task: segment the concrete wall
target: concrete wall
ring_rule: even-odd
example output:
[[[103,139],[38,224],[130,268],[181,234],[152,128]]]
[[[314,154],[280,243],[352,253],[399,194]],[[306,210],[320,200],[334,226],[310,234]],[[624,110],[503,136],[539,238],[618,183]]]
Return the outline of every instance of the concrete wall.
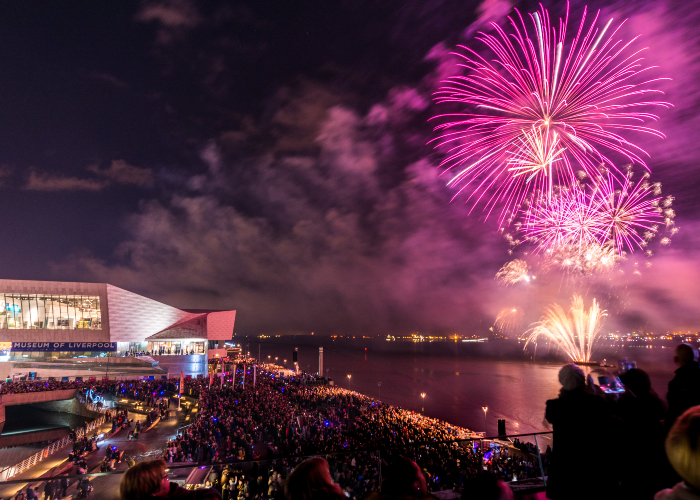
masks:
[[[74,399],[55,401],[51,401],[33,404],[32,407],[47,411],[54,412],[69,413],[82,416],[93,420],[100,417],[101,413],[89,410],[75,398]]]
[[[37,392],[10,394],[5,394],[0,397],[0,404],[8,406],[38,403],[50,401],[63,400],[67,400],[75,398],[77,389],[68,389],[62,390]]]
[[[207,356],[203,354],[196,354],[194,355],[176,355],[152,356],[153,359],[159,362],[159,367],[169,374],[170,377],[179,377],[181,371],[186,375],[191,375],[194,377],[199,374],[207,375]]]
[[[11,446],[16,446],[55,440],[60,439],[69,434],[70,430],[67,426],[66,428],[61,428],[32,432],[27,432],[5,435],[0,436],[0,448],[3,448]],[[36,450],[32,453],[29,453],[23,458],[18,461],[20,461],[40,450]]]
[[[207,340],[231,340],[233,335],[236,313],[235,309],[230,311],[222,311],[209,313],[207,316]]]

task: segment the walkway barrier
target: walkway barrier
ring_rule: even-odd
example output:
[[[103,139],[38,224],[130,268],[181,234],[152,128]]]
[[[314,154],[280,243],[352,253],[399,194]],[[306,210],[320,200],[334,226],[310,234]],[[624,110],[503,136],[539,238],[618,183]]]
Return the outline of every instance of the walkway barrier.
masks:
[[[69,435],[51,443],[51,444],[17,464],[0,470],[0,482],[7,481],[20,474],[29,468],[44,460],[57,451],[69,445],[72,441]],[[75,430],[78,439],[82,439],[85,433],[88,433],[100,427],[105,422],[105,414],[89,423],[85,427],[81,427]]]
[[[260,457],[245,457],[217,462],[170,462],[167,466],[170,473],[183,469],[184,474],[191,469],[215,466],[222,467],[228,463],[236,467],[254,463],[270,468],[279,463],[285,469],[313,456],[325,458],[329,463],[331,472],[354,466],[358,471],[367,467],[371,472],[375,467],[377,472],[375,488],[381,488],[382,468],[398,457],[407,457],[421,464],[438,450],[442,457],[450,455],[460,462],[451,470],[447,471],[448,477],[438,474],[428,466],[427,482],[431,493],[442,491],[450,494],[452,483],[465,471],[480,471],[486,467],[501,468],[502,473],[508,473],[508,483],[516,496],[527,495],[544,490],[547,482],[548,456],[540,453],[540,446],[545,446],[542,439],[551,439],[551,432],[545,432],[487,437],[475,435],[452,440],[417,442],[383,448],[357,449],[331,453],[319,453],[311,455],[295,455]],[[96,477],[115,474],[124,474],[124,469],[105,473],[94,473],[82,475],[52,476],[73,478],[82,477]],[[16,483],[42,481],[42,477],[8,481]],[[455,488],[456,496],[460,488]],[[7,481],[0,475],[2,481]]]

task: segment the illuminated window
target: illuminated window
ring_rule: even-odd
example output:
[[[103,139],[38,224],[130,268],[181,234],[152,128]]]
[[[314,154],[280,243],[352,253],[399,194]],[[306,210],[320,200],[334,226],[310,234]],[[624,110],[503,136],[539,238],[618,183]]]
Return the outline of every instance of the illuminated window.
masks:
[[[0,329],[63,329],[74,330],[78,329],[101,330],[101,318],[100,301],[98,296],[65,295],[21,294],[0,294]]]

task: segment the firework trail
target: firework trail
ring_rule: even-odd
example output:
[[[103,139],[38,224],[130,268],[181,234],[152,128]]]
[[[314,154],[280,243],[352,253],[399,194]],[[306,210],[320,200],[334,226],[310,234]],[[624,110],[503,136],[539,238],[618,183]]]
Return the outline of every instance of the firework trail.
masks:
[[[449,152],[441,165],[454,173],[449,184],[471,192],[468,198],[475,205],[484,200],[489,214],[499,202],[505,203],[498,222],[502,225],[531,193],[545,193],[550,198],[555,184],[570,185],[573,178],[573,165],[578,165],[592,176],[600,163],[616,168],[611,155],[646,166],[643,157],[649,154],[617,132],[634,131],[664,137],[659,131],[643,124],[659,117],[645,110],[647,106],[670,107],[669,103],[654,100],[652,95],[660,92],[649,87],[658,79],[639,78],[650,67],[642,67],[641,50],[630,50],[631,42],[616,41],[621,25],[611,29],[612,19],[602,28],[598,27],[598,12],[587,27],[585,10],[575,35],[567,40],[568,4],[566,16],[556,27],[551,24],[548,11],[542,7],[530,17],[531,24],[516,10],[517,16],[509,17],[511,29],[509,33],[492,23],[495,35],[480,32],[477,38],[494,54],[490,61],[468,47],[460,46],[461,65],[468,73],[446,79],[435,95],[437,103],[455,103],[468,106],[471,112],[438,115],[444,122],[434,128],[442,134],[435,140],[436,147],[447,146]]]
[[[498,282],[507,286],[516,284],[522,281],[528,282],[532,279],[529,273],[529,267],[526,261],[519,259],[513,259],[515,260],[506,263],[502,267],[496,274],[495,278]]]
[[[603,320],[607,315],[606,311],[601,309],[595,298],[590,309],[586,310],[581,296],[575,294],[572,299],[572,305],[568,313],[564,311],[562,307],[555,303],[546,308],[544,317],[529,330],[529,335],[525,347],[529,344],[536,341],[538,337],[543,336],[558,345],[569,357],[574,362],[590,362],[592,354],[601,338],[600,333]]]
[[[517,307],[509,307],[500,311],[495,320],[494,327],[501,333],[505,335],[516,333],[519,335],[522,331],[523,315],[522,309]]]

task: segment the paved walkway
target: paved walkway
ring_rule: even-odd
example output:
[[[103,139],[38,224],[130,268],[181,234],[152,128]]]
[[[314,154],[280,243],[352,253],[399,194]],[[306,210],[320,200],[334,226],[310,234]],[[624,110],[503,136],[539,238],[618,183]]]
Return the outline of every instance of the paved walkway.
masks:
[[[167,440],[175,437],[178,428],[188,423],[192,419],[185,420],[184,411],[177,411],[177,405],[171,405],[171,418],[166,421],[161,420],[149,431],[141,434],[138,440],[128,441],[128,433],[139,420],[145,425],[145,415],[130,412],[130,418],[134,419],[132,427],[117,432],[112,436],[98,443],[99,449],[86,458],[89,473],[99,472],[99,467],[105,456],[106,447],[116,445],[120,451],[124,451],[122,462],[115,465],[115,470],[127,470],[126,458],[131,457],[137,462],[156,458],[161,455]],[[68,466],[67,457],[72,448],[68,446],[12,479],[50,477],[60,474],[78,474],[75,466]],[[90,498],[97,500],[115,500],[119,498],[118,487],[122,474],[90,478],[94,487]],[[41,482],[30,482],[26,483],[0,484],[0,499],[13,498],[17,491],[29,485],[36,487],[41,496],[45,483]],[[67,496],[75,495],[77,480],[72,479],[67,492]],[[104,433],[111,431],[111,423],[104,423],[99,432]],[[177,471],[178,476],[187,476],[189,469]]]

